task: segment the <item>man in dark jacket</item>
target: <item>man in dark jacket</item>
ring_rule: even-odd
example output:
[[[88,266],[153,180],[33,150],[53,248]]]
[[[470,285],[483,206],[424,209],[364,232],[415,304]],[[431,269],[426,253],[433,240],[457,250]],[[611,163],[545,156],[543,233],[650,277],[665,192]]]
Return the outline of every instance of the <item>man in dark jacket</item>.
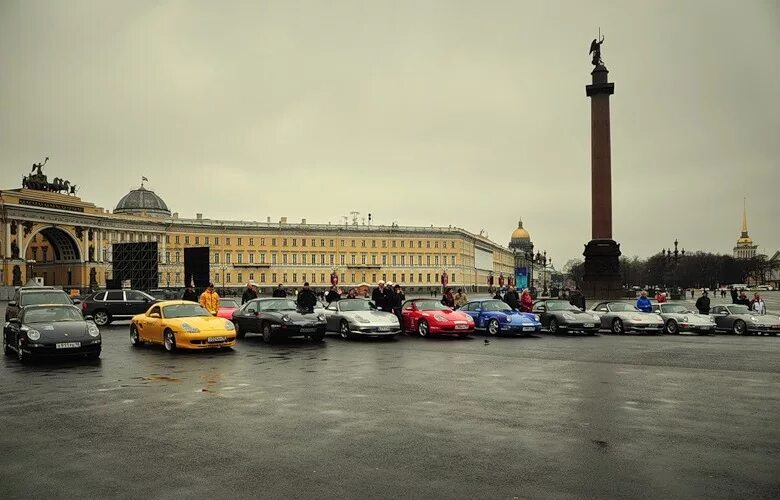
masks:
[[[258,294],[254,282],[250,281],[247,285],[246,289],[242,295],[242,305],[249,301],[258,298]]]
[[[282,284],[278,284],[278,287],[273,291],[272,296],[275,297],[283,298],[287,296],[287,293],[283,287]]]
[[[329,304],[336,302],[341,299],[340,298],[340,294],[335,286],[332,286],[328,292],[325,298],[325,301]]]
[[[393,296],[394,300],[393,307],[393,311],[399,320],[399,324],[403,325],[402,306],[405,301],[405,295],[401,288],[399,284],[395,284],[393,288],[394,295]]]
[[[307,312],[313,312],[314,308],[317,303],[317,298],[315,293],[311,289],[308,282],[305,282],[302,290],[298,293],[297,298],[297,304],[300,309]]]
[[[577,286],[573,292],[572,290],[569,300],[570,304],[575,306],[579,308],[584,311],[586,307],[586,300],[584,295]]]
[[[738,292],[736,288],[731,288],[730,293],[733,305],[734,304],[736,304],[738,299]]]
[[[189,286],[187,286],[185,290],[183,295],[182,300],[187,301],[198,302],[198,296],[196,292],[193,287]]]
[[[710,300],[708,296],[708,292],[705,290],[701,296],[696,300],[695,306],[700,314],[708,315],[710,308]]]
[[[372,292],[372,300],[377,308],[377,309],[390,312],[392,308],[392,305],[388,303],[388,296],[384,281],[380,280],[377,285],[377,287]]]
[[[520,305],[520,296],[513,285],[505,294],[503,298],[504,302],[512,309],[518,309],[519,311]]]

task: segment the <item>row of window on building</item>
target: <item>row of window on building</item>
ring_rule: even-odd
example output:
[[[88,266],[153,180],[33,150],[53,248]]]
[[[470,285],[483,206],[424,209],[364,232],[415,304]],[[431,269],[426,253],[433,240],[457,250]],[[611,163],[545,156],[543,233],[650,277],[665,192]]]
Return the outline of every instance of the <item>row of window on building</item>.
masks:
[[[317,247],[319,241],[319,247],[326,247],[326,241],[330,249],[335,247],[335,239],[313,238],[270,238],[271,247],[276,247],[279,241],[282,247]],[[400,239],[386,240],[380,240],[380,248],[407,248],[407,243],[409,248],[440,248],[440,240],[408,240]],[[175,244],[193,245],[220,245],[220,237],[180,235],[165,235],[166,243],[170,244],[172,239]],[[358,248],[358,240],[360,248],[378,248],[376,239],[366,240],[348,239],[339,239],[341,248],[346,248],[349,240],[349,247]],[[236,246],[244,246],[245,241],[249,247],[255,247],[255,241],[259,242],[259,246],[266,246],[266,237],[252,238],[235,237]],[[441,242],[441,248],[455,248],[455,240]],[[232,237],[224,237],[224,246],[231,246],[233,241]]]
[[[358,259],[358,254],[350,254],[348,259],[346,254],[339,254],[338,264],[337,263],[335,254],[281,253],[281,260],[278,253],[270,253],[270,262],[267,262],[266,253],[259,253],[257,260],[255,253],[236,253],[234,263],[232,252],[225,252],[221,263],[220,252],[212,252],[210,261],[214,264],[228,264],[313,265],[361,265],[404,266],[423,266],[456,265],[456,255],[416,255],[416,265],[415,261],[415,255],[411,254],[392,255],[360,254]],[[175,252],[165,251],[165,262],[180,264],[182,257],[181,252]],[[170,261],[173,254],[174,260]]]
[[[251,273],[245,274],[240,272],[236,274],[236,281],[233,283],[233,274],[229,272],[224,273],[216,272],[212,281],[218,285],[244,284],[246,275],[249,281],[255,281],[257,275],[259,284],[279,284],[278,278],[281,277],[281,284],[301,285],[308,281],[311,285],[330,286],[330,274],[320,273],[318,277],[316,273],[309,274],[305,273]],[[396,282],[402,284],[438,284],[440,277],[439,273],[399,273],[370,273],[371,284],[376,283],[380,276],[382,280]],[[166,272],[167,286],[174,286],[180,283],[181,277],[181,272]],[[369,273],[349,273],[351,281],[347,284],[357,284],[361,282],[368,282]],[[346,273],[340,273],[340,283],[345,284]],[[456,275],[454,272],[450,277],[451,282],[456,282]],[[270,276],[270,281],[265,280]],[[173,275],[174,281],[170,281]]]

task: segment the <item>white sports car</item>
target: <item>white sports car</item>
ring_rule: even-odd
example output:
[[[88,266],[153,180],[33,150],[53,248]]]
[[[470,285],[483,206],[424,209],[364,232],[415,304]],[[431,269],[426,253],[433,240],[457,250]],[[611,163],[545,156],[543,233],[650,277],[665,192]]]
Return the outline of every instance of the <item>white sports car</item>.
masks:
[[[372,302],[364,299],[345,299],[331,303],[324,311],[327,323],[327,332],[338,332],[342,338],[351,339],[361,336],[392,338],[401,333],[401,327],[397,316],[388,312],[378,311]]]

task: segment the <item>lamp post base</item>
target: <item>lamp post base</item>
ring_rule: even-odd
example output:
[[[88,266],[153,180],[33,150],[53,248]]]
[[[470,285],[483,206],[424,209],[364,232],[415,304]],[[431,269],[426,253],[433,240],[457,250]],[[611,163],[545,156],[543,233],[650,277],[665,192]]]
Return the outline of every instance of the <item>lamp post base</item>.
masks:
[[[619,260],[621,253],[619,244],[610,239],[593,239],[585,247],[584,255],[585,259],[582,291],[588,299],[616,299],[624,297],[625,293],[622,283]]]

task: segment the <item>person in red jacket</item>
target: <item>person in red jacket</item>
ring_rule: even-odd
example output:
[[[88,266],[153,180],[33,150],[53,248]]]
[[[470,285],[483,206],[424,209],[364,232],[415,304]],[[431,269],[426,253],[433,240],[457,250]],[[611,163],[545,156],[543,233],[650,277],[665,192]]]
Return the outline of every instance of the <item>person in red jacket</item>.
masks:
[[[520,312],[531,312],[533,304],[533,299],[529,290],[527,288],[523,290],[520,300]]]
[[[666,293],[664,292],[658,291],[655,297],[655,300],[659,303],[665,303],[667,300]]]

